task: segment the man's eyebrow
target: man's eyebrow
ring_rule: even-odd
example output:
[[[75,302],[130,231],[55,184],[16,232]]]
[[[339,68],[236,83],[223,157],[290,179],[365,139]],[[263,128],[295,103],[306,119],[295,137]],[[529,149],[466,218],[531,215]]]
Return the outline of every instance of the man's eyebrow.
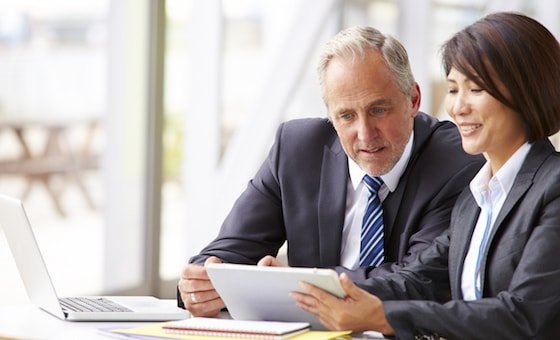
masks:
[[[382,105],[386,105],[391,104],[392,101],[390,99],[384,98],[379,98],[381,99],[377,99],[369,103],[368,103],[367,107],[377,106]]]
[[[335,110],[331,113],[334,115],[339,115],[352,111],[351,109],[345,108],[339,108]]]
[[[390,105],[393,101],[387,98],[380,98],[368,103],[365,107],[369,108],[377,106]],[[350,108],[343,107],[337,109],[332,112],[333,115],[338,115],[343,114],[349,112],[353,112],[354,110]]]

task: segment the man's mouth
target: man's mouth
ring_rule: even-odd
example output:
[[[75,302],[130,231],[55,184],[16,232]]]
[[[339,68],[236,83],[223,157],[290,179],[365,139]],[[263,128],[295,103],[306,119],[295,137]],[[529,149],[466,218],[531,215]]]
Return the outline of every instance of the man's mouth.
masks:
[[[361,149],[362,152],[373,154],[378,152],[384,149],[384,147],[374,147],[376,148],[371,148]]]

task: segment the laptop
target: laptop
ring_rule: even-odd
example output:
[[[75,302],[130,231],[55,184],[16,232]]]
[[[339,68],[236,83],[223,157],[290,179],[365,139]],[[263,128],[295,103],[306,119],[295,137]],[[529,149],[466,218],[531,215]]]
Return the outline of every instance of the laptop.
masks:
[[[189,317],[189,313],[169,302],[149,296],[100,296],[59,298],[54,287],[22,203],[20,200],[0,194],[0,226],[3,230],[27,293],[31,302],[40,308],[61,319],[72,321],[161,321],[185,319]]]

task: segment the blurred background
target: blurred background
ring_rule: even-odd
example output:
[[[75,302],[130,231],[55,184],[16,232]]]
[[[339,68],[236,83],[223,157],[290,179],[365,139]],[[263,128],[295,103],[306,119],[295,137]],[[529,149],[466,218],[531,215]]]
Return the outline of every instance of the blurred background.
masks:
[[[553,0],[156,0],[0,0],[0,193],[21,198],[59,295],[88,294],[148,294],[171,299],[183,264],[215,236],[225,215],[266,155],[278,123],[297,117],[326,116],[315,74],[318,53],[325,42],[344,27],[366,24],[398,37],[409,51],[413,71],[423,92],[422,110],[446,120],[441,104],[446,89],[437,50],[450,35],[488,13],[499,10],[514,10],[529,14],[547,26],[558,37],[560,30],[560,2]],[[0,304],[27,302],[27,297],[0,227]]]

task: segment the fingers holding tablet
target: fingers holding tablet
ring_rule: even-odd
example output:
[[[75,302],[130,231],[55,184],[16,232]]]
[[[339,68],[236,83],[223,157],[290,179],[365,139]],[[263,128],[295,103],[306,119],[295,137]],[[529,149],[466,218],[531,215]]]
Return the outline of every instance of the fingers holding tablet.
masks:
[[[206,264],[213,263],[221,263],[220,259],[216,257],[211,257],[206,260],[205,267],[197,264],[187,264],[183,270],[178,286],[181,297],[186,309],[194,316],[217,316],[224,306],[224,304],[218,293],[215,289],[208,277],[206,268]]]

